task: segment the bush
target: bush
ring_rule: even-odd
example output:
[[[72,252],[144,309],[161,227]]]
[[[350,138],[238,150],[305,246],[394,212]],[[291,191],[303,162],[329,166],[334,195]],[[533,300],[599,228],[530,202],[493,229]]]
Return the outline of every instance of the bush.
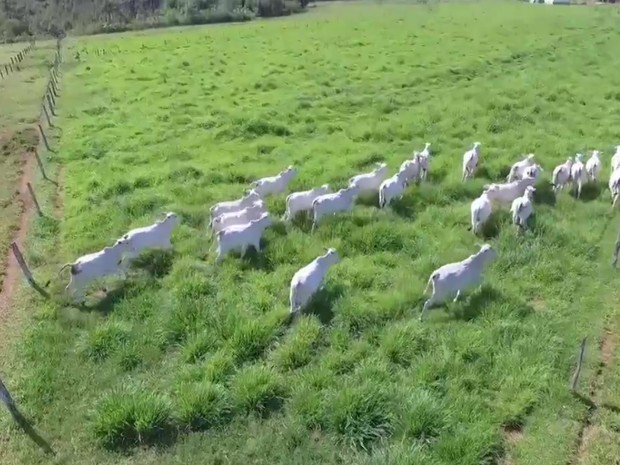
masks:
[[[94,432],[96,437],[106,448],[121,448],[139,445],[146,445],[155,443],[174,433],[175,429],[169,402],[162,395],[136,388],[116,390],[112,392],[97,405],[94,423]]]

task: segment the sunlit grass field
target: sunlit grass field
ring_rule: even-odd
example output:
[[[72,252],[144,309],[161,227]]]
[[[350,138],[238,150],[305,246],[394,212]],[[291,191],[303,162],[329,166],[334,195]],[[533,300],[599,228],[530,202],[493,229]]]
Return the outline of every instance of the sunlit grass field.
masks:
[[[5,366],[16,398],[58,453],[58,462],[88,464],[425,464],[566,464],[571,462],[586,407],[569,394],[568,386],[581,337],[591,338],[580,389],[587,391],[599,358],[596,341],[617,319],[617,281],[608,263],[617,226],[605,188],[611,147],[620,143],[620,60],[616,10],[580,7],[562,8],[503,2],[459,4],[322,6],[309,13],[283,20],[71,40],[66,51],[58,124],[63,131],[55,154],[64,169],[64,217],[58,221],[48,218],[36,223],[29,259],[38,275],[52,277],[52,301],[37,301],[32,321]],[[253,180],[295,165],[299,173],[290,186],[292,192],[328,183],[337,190],[351,177],[384,160],[392,170],[428,140],[434,152],[428,183],[408,188],[403,199],[380,211],[374,198],[361,198],[353,212],[328,219],[313,233],[303,217],[288,227],[279,221],[265,233],[263,252],[242,259],[232,254],[218,267],[206,225],[211,204],[240,196]],[[173,234],[174,251],[146,253],[127,281],[112,280],[105,297],[95,288],[83,308],[61,300],[68,275],[54,276],[59,265],[109,244],[131,228],[152,223],[169,210],[180,214],[183,223]],[[537,192],[531,231],[518,235],[504,210],[495,215],[484,239],[469,233],[469,205],[487,182],[503,179],[513,161],[532,151],[546,171]],[[422,324],[418,320],[427,279],[435,267],[473,254],[485,240],[499,252],[479,291],[470,292],[463,301],[434,309]],[[332,246],[343,258],[328,274],[325,289],[300,320],[287,325],[289,282],[295,271]],[[555,199],[547,182],[554,167],[571,155],[597,148],[605,152],[601,187],[588,186],[579,202],[565,191]],[[0,429],[9,463],[42,463],[48,460],[15,427]],[[482,142],[481,168],[475,180],[461,183],[461,158],[474,141]],[[618,446],[608,439],[599,458],[587,463],[610,464]],[[267,200],[274,218],[284,213],[285,194]]]

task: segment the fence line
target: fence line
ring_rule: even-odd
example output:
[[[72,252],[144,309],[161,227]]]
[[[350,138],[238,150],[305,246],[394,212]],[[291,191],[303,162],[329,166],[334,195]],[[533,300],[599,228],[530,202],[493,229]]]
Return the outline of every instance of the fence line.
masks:
[[[20,70],[19,65],[25,58],[28,53],[34,48],[35,44],[35,40],[33,38],[27,46],[16,54],[10,57],[10,61],[4,64],[0,64],[0,79],[4,79],[10,74]]]
[[[59,67],[62,62],[61,39],[57,39],[56,52],[47,86],[43,96],[38,125],[40,140],[50,152],[49,141],[45,133],[44,123],[41,118],[45,115],[47,120],[47,127],[52,128],[51,115],[58,115],[55,111],[56,103],[55,98],[50,98],[50,94],[54,91],[55,97],[59,97],[58,85],[60,73]],[[15,422],[46,454],[55,455],[55,452],[50,445],[33,427],[28,419],[22,415],[3,381],[0,378],[0,404],[4,404]],[[10,246],[24,276],[32,288],[46,298],[50,298],[45,289],[38,285],[17,243],[13,241]],[[37,149],[30,155],[35,157],[43,178],[48,181],[55,182],[48,178]],[[34,189],[29,182],[27,188],[39,215],[44,216],[35,194]],[[14,63],[18,63],[22,61],[28,49],[18,53],[18,57],[12,58],[11,69]],[[49,115],[45,108],[46,102],[49,106]],[[34,40],[29,47],[34,46]],[[28,195],[24,191],[23,195]]]

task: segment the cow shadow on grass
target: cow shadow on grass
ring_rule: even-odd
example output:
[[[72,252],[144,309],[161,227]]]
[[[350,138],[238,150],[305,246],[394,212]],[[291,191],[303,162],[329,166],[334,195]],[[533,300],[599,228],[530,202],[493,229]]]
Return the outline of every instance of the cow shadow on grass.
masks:
[[[374,207],[379,208],[379,197],[378,193],[361,193],[357,198],[355,203],[361,205],[369,207]]]
[[[321,323],[326,326],[330,325],[335,315],[333,308],[336,302],[341,298],[344,293],[345,287],[339,284],[330,284],[332,285],[326,286],[317,293],[303,312],[302,313],[316,315]]]
[[[332,284],[324,287],[316,293],[304,309],[300,312],[294,315],[289,315],[284,325],[289,326],[293,325],[300,315],[315,315],[324,326],[329,326],[335,316],[333,309],[334,305],[344,294],[345,288],[339,284]]]
[[[157,278],[163,277],[169,273],[172,267],[174,258],[174,252],[171,250],[151,250],[143,253],[131,261],[131,269],[145,271],[150,277]]]
[[[444,169],[440,169],[434,170],[429,169],[427,175],[426,180],[417,182],[418,185],[425,183],[435,183],[440,184],[444,182],[448,175],[448,171]],[[432,165],[432,160],[431,163]]]
[[[292,218],[290,222],[282,224],[288,225],[286,224],[291,225],[296,228],[306,233],[310,232],[312,228],[313,218],[313,214],[311,210],[306,212],[299,212]]]
[[[483,285],[479,290],[471,289],[462,302],[457,301],[456,305],[454,305],[454,309],[451,313],[454,318],[458,320],[469,321],[476,319],[484,309],[494,302],[503,299],[503,295],[493,288],[489,286]]]
[[[577,200],[585,202],[589,202],[597,199],[600,195],[602,191],[599,183],[588,182],[583,184],[581,194],[579,199],[577,199],[575,190],[571,188],[570,195]]]
[[[505,222],[504,216],[507,214],[504,212],[494,211],[488,219],[482,226],[479,230],[477,236],[485,240],[489,240],[498,237],[501,229],[501,225]],[[470,223],[468,227],[468,231],[473,234]]]
[[[544,204],[552,206],[555,206],[557,200],[555,192],[553,191],[553,187],[550,183],[546,181],[536,186],[536,190],[534,193],[534,204]]]
[[[120,285],[110,288],[104,288],[94,294],[96,298],[101,297],[93,303],[89,304],[84,302],[76,305],[80,310],[90,312],[96,312],[105,315],[110,314],[118,303],[127,297],[130,293],[134,286],[131,285],[124,280]]]
[[[254,247],[249,247],[246,251],[245,256],[241,258],[241,264],[240,268],[244,271],[255,269],[267,272],[274,272],[275,266],[265,249],[269,246],[269,241],[263,238],[260,241],[260,246],[261,250],[257,251]]]
[[[465,321],[470,321],[475,319],[487,308],[491,306],[511,308],[510,313],[523,319],[535,311],[531,306],[519,300],[510,297],[487,284],[483,284],[479,290],[471,289],[464,299],[453,306],[454,310],[450,312],[455,319]]]
[[[415,208],[416,206],[412,200],[406,196],[403,196],[403,198],[393,200],[390,204],[392,211],[397,215],[403,218],[414,220],[415,218]]]

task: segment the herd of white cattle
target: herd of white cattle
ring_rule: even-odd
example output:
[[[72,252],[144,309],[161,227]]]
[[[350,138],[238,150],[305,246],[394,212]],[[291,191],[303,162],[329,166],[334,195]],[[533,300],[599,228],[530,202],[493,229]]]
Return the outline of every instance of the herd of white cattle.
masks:
[[[377,163],[374,170],[351,177],[347,187],[333,192],[328,184],[305,191],[288,194],[286,201],[286,209],[283,220],[289,222],[300,212],[312,212],[312,232],[324,217],[353,210],[356,198],[361,194],[374,193],[379,195],[379,208],[386,208],[394,199],[401,198],[410,183],[426,181],[430,166],[432,144],[426,143],[423,150],[413,152],[411,158],[405,160],[395,174],[390,177],[386,163]],[[265,230],[272,225],[273,221],[264,203],[266,197],[285,192],[297,173],[293,165],[276,175],[254,181],[245,195],[236,200],[220,202],[211,207],[209,226],[212,230],[217,248],[217,264],[231,251],[239,251],[243,257],[250,246],[260,253],[260,242]],[[170,249],[172,229],[180,222],[178,216],[171,212],[162,219],[149,226],[131,230],[112,245],[94,253],[83,256],[61,268],[71,267],[71,279],[64,292],[75,295],[76,300],[83,300],[85,286],[92,280],[121,273],[126,278],[129,263],[144,250],[153,248]],[[544,169],[536,163],[534,154],[530,154],[512,165],[505,182],[485,185],[482,194],[471,203],[471,229],[476,235],[488,220],[495,206],[509,205],[513,222],[521,230],[527,228],[527,222],[533,211],[534,186]],[[424,304],[420,320],[430,306],[444,302],[447,297],[454,296],[454,302],[465,289],[480,284],[485,266],[497,256],[490,244],[483,244],[478,252],[461,261],[442,266],[431,274],[425,292],[432,284],[432,294]],[[290,284],[290,312],[295,315],[302,310],[321,287],[328,270],[341,260],[336,249],[331,248],[295,273]],[[570,184],[579,199],[584,182],[596,182],[601,169],[601,152],[595,150],[584,165],[582,153],[570,158],[553,170],[551,184],[556,194]],[[463,154],[462,177],[464,182],[473,177],[479,167],[481,144],[475,141],[472,148]],[[620,195],[620,146],[616,146],[611,161],[611,173],[609,187],[614,208]]]

